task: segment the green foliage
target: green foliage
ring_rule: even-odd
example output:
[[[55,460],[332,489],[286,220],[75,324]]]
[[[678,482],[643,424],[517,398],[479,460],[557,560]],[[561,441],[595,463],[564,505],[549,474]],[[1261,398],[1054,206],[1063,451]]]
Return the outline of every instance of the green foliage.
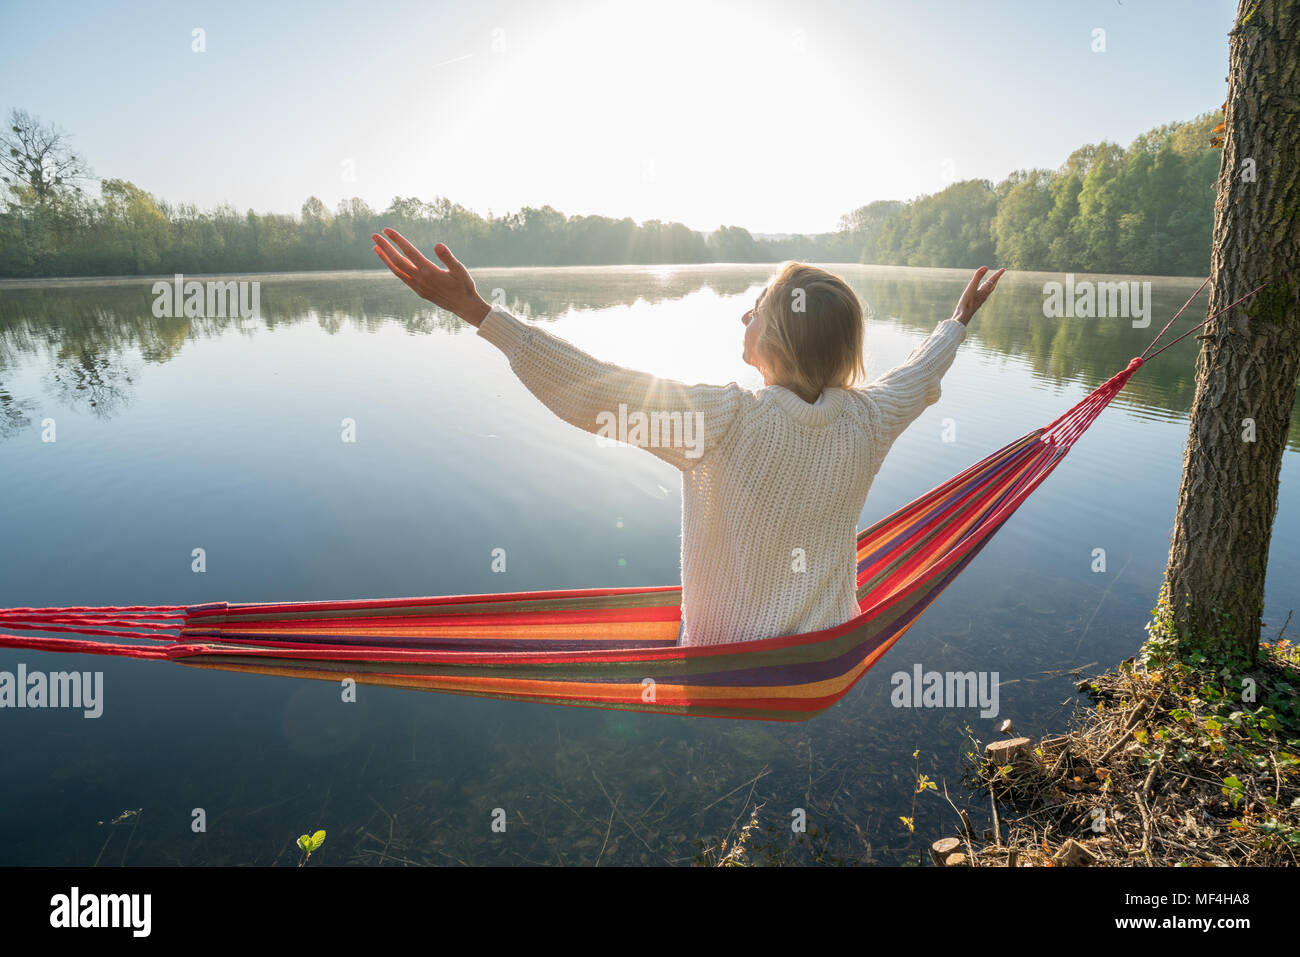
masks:
[[[1194,619],[1192,625],[1180,624],[1174,613],[1166,581],[1161,587],[1151,620],[1146,627],[1148,639],[1144,646],[1144,655],[1147,661],[1162,662],[1181,661],[1192,667],[1203,667],[1212,662],[1240,673],[1254,668],[1256,648],[1244,648],[1236,642],[1232,616],[1216,606],[1194,617],[1190,610],[1185,613],[1184,620]]]
[[[954,184],[938,194],[922,197],[906,205],[880,227],[878,254],[885,256],[880,261],[892,264],[918,266],[975,267],[992,262],[994,255],[991,227],[997,207],[997,196],[988,180],[971,180]]]
[[[1232,828],[1253,828],[1265,837],[1300,847],[1300,831],[1293,812],[1300,799],[1279,802],[1269,785],[1292,781],[1300,770],[1300,702],[1295,693],[1300,684],[1300,649],[1285,639],[1261,643],[1259,657],[1253,662],[1238,650],[1189,641],[1174,625],[1166,587],[1162,588],[1148,630],[1150,636],[1143,649],[1143,659],[1175,701],[1151,733],[1135,737],[1147,752],[1145,760],[1171,759],[1181,765],[1203,764],[1209,754],[1221,769],[1222,793],[1234,810],[1245,804],[1243,817],[1232,822]]]
[[[1187,275],[1203,275],[1208,269],[1220,154],[1207,143],[1215,120],[1209,112],[1189,122],[1167,124],[1140,135],[1126,150],[1107,142],[1080,147],[1056,170],[1019,170],[995,186],[985,181],[965,181],[904,204],[869,204],[842,219],[862,239],[861,262],[918,266],[967,267],[995,264],[1013,269]]]
[[[428,203],[413,197],[395,197],[384,211],[375,211],[358,198],[343,200],[332,214],[317,197],[308,197],[297,216],[237,210],[226,204],[204,212],[189,204],[167,204],[126,180],[102,180],[99,200],[76,194],[40,202],[30,190],[10,186],[7,206],[0,214],[0,278],[24,277],[300,271],[382,267],[372,251],[371,234],[392,226],[424,249],[443,241],[472,266],[517,266],[748,262],[774,262],[791,259],[825,262],[855,262],[862,246],[856,234],[845,228],[833,233],[784,239],[757,239],[742,227],[726,226],[706,236],[678,223],[567,215],[546,205],[487,219],[442,197]]]
[[[297,839],[297,846],[304,852],[305,856],[300,866],[308,861],[312,854],[322,846],[326,837],[326,831],[319,830],[312,835],[304,834]]]
[[[379,268],[368,236],[386,226],[397,228],[420,247],[444,241],[468,264],[487,266],[812,261],[962,267],[997,264],[1024,269],[1203,275],[1207,271],[1219,153],[1206,145],[1214,119],[1208,113],[1187,123],[1169,124],[1139,136],[1127,150],[1105,143],[1080,147],[1056,170],[1017,171],[998,184],[972,179],[908,202],[876,201],[844,215],[834,233],[759,239],[740,226],[724,226],[706,235],[678,223],[567,215],[547,205],[486,218],[445,198],[394,197],[385,211],[372,210],[357,197],[342,201],[332,214],[316,196],[305,200],[298,216],[237,210],[227,204],[203,212],[190,204],[169,204],[124,179],[103,180],[98,200],[74,189],[38,192],[13,175],[0,219],[0,277],[257,272]]]

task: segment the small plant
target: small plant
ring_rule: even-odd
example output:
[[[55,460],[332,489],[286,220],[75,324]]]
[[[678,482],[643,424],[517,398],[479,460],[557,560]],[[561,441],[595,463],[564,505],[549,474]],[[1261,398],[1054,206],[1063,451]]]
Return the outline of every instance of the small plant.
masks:
[[[297,846],[303,851],[305,855],[299,865],[300,867],[305,865],[310,858],[311,854],[322,846],[326,837],[326,831],[320,830],[311,835],[303,834],[297,840]]]
[[[721,848],[722,856],[715,866],[724,867],[747,866],[745,855],[746,850],[745,846],[750,837],[752,832],[758,825],[758,812],[764,805],[758,805],[753,809],[749,823],[742,827],[730,850],[727,850],[727,843],[725,839]]]
[[[910,860],[913,848],[913,838],[915,831],[915,811],[917,795],[921,794],[928,790],[937,790],[937,784],[919,771],[919,749],[914,751],[913,755],[915,766],[916,783],[914,791],[910,816],[900,816],[900,821],[907,827],[909,835],[908,856]]]

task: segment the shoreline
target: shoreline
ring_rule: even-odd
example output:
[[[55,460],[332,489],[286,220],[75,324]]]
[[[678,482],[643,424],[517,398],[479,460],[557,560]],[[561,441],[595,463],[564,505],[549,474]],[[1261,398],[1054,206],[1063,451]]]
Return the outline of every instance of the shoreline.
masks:
[[[767,262],[727,262],[648,264],[602,264],[486,266],[475,267],[475,272],[484,274],[527,271],[556,271],[591,272],[615,270],[645,270],[652,273],[667,270],[699,270],[776,267],[786,260]],[[102,285],[116,286],[174,280],[176,273],[99,276],[35,277],[0,277],[0,289],[51,288]],[[246,272],[184,273],[185,278],[195,280],[275,278],[288,281],[306,281],[331,278],[390,277],[391,273],[386,267],[370,268]],[[857,268],[876,270],[904,270],[934,274],[947,272],[966,277],[971,271],[965,267],[909,266],[887,264],[814,261],[820,267]],[[1074,276],[1121,277],[1127,280],[1170,280],[1192,282],[1202,280],[1202,276],[1076,271]],[[1039,270],[1008,270],[1008,275],[1027,280],[1040,276],[1056,279],[1068,273]]]
[[[1093,699],[1072,717],[1069,730],[1040,738],[1008,737],[981,747],[976,740],[965,782],[973,796],[983,793],[993,809],[993,828],[977,836],[964,817],[961,835],[935,840],[930,853],[938,866],[1293,866],[1300,863],[1300,681],[1300,648],[1280,636],[1262,644],[1254,666],[1175,652],[1155,631],[1139,656],[1077,686]]]

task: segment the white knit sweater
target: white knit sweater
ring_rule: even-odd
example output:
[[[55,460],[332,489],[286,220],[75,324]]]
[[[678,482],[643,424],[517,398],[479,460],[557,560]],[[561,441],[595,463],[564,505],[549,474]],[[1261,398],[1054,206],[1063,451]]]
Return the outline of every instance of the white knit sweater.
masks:
[[[561,419],[587,431],[639,445],[682,471],[682,644],[704,645],[809,632],[842,624],[856,615],[856,535],[858,518],[885,455],[901,432],[940,396],[940,383],[967,331],[964,323],[946,319],[904,362],[860,389],[829,388],[811,405],[784,387],[773,385],[754,392],[737,385],[684,384],[604,363],[552,334],[497,307],[486,316],[477,333],[501,349],[522,383]]]

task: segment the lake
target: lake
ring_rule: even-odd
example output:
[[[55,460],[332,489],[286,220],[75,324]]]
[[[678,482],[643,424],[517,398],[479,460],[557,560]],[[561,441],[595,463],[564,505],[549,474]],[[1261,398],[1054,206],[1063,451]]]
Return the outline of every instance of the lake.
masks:
[[[70,709],[0,709],[0,865],[297,864],[296,836],[323,828],[329,836],[312,863],[688,864],[758,813],[748,852],[759,861],[904,864],[957,823],[942,793],[913,794],[918,768],[985,822],[989,804],[960,785],[970,734],[987,743],[1004,717],[1030,735],[1063,728],[1079,701],[1071,669],[1104,670],[1138,651],[1161,581],[1175,510],[1198,343],[1191,337],[1142,367],[1067,458],[880,663],[837,705],[807,723],[734,722],[515,703],[361,686],[356,703],[343,703],[337,684],[175,667],[171,664],[0,650],[0,671],[102,670],[103,714],[91,720]],[[503,355],[458,320],[421,301],[386,271],[246,277],[260,281],[260,319],[155,318],[151,279],[0,285],[0,607],[318,600],[679,583],[680,473],[638,448],[606,447],[556,418],[513,378]],[[1009,273],[976,319],[943,385],[943,395],[896,443],[873,485],[860,525],[874,522],[1011,440],[1050,421],[1140,353],[1199,281],[1150,276],[1154,307],[1146,329],[1127,319],[1044,318],[1044,284],[1061,275]],[[690,382],[763,384],[740,360],[742,317],[775,265],[475,270],[480,292],[606,360]],[[831,264],[873,310],[866,340],[870,378],[900,362],[952,310],[968,271]],[[1300,412],[1294,412],[1269,567],[1265,621],[1271,636],[1300,602]],[[895,708],[890,675],[922,670],[997,673],[999,717],[981,717],[978,708]],[[1202,297],[1169,335],[1205,318]],[[495,548],[506,549],[506,573],[491,570]],[[341,440],[346,419],[355,422],[355,443]],[[52,419],[57,441],[41,441]]]

